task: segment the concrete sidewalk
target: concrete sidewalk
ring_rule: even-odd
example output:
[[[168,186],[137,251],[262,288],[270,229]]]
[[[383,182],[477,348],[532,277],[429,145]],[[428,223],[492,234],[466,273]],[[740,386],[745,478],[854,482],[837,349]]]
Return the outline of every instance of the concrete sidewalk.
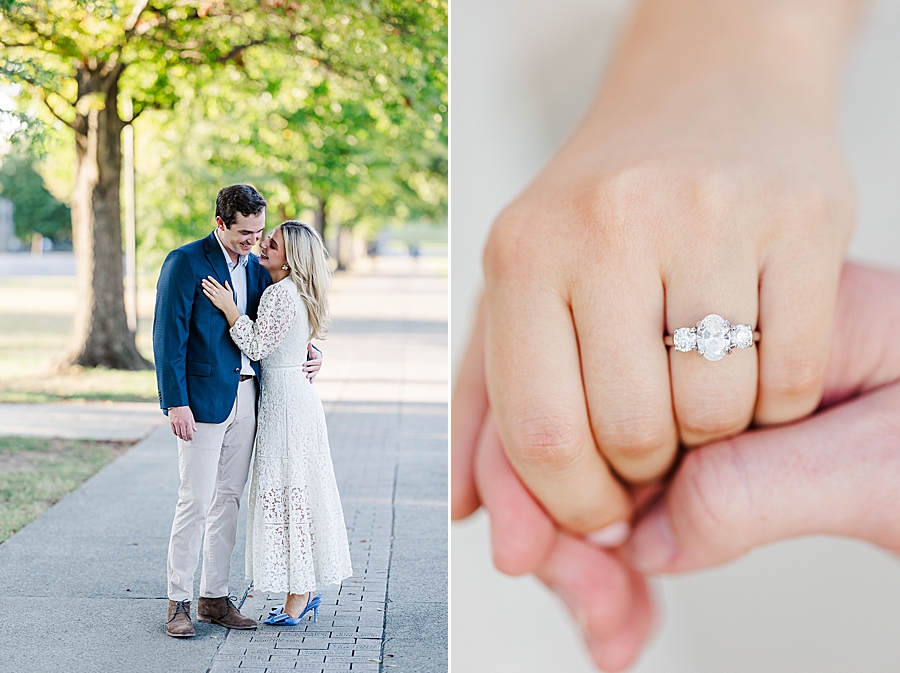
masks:
[[[135,441],[146,437],[156,428],[167,423],[165,417],[161,412],[158,404],[141,402],[60,402],[43,404],[11,403],[0,404],[0,435],[9,436],[57,437],[76,439],[117,440]]]
[[[325,587],[318,622],[279,629],[263,626],[254,632],[233,632],[195,620],[197,637],[179,641],[165,636],[165,558],[178,483],[175,442],[166,425],[148,415],[144,425],[139,409],[122,426],[153,433],[0,546],[0,671],[194,671],[263,670],[441,672],[447,668],[447,281],[423,259],[387,258],[366,270],[336,277],[333,301],[334,328],[324,345],[325,365],[316,384],[325,403],[334,462],[350,537],[354,576],[339,587]],[[232,568],[231,593],[242,599],[248,587],[243,578],[244,506]],[[258,619],[283,598],[250,591],[242,611]],[[0,433],[43,405],[17,410],[0,407]],[[48,435],[71,436],[49,427],[50,412],[63,419],[70,404],[42,415]],[[97,430],[109,431],[109,422],[99,411]],[[87,422],[80,431],[90,437]]]

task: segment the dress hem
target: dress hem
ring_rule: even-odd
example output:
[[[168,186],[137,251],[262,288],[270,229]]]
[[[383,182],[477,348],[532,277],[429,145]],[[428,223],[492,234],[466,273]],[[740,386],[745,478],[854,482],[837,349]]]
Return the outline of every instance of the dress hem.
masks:
[[[284,585],[275,585],[275,588],[266,587],[261,585],[257,585],[255,581],[250,577],[245,578],[252,583],[253,590],[271,593],[284,593],[301,594],[309,592],[314,592],[320,587],[339,584],[344,580],[353,577],[352,573],[337,579],[333,579],[329,578],[317,583],[311,587],[308,587],[297,590],[292,590]]]

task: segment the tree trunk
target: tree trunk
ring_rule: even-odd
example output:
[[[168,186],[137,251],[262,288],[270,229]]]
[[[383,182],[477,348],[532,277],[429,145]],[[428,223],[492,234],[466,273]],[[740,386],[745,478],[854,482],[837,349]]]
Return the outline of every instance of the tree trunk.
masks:
[[[338,230],[337,241],[337,249],[336,258],[337,262],[336,271],[344,271],[348,269],[352,260],[352,247],[353,241],[352,228],[347,226],[341,225]]]
[[[75,182],[72,200],[72,220],[73,242],[76,257],[77,293],[72,338],[59,367],[66,369],[74,365],[132,370],[151,369],[153,365],[142,357],[136,347],[134,334],[128,329],[124,300],[119,183],[122,159],[120,139],[123,126],[117,112],[118,79],[122,70],[122,65],[102,66],[91,70],[84,68],[78,72],[78,99],[81,106],[75,121],[76,159]]]
[[[324,242],[325,238],[326,214],[326,199],[317,196],[317,205],[314,216],[313,227],[318,231]]]

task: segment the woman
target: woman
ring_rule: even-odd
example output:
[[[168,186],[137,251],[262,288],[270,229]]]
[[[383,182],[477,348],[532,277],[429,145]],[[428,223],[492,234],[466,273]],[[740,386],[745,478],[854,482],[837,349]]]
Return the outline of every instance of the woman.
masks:
[[[311,338],[323,338],[327,330],[327,297],[331,274],[324,245],[317,232],[302,222],[286,221],[261,244],[260,263],[270,274],[273,282],[261,296],[256,323],[239,312],[227,281],[224,287],[213,278],[202,281],[204,294],[225,314],[233,341],[252,359],[260,361],[261,383],[254,462],[252,469],[247,534],[246,562],[247,576],[259,591],[288,593],[284,605],[277,608],[264,623],[294,625],[310,610],[316,620],[321,595],[313,595],[316,586],[337,583],[352,575],[345,524],[330,455],[324,412],[321,401],[303,370]]]

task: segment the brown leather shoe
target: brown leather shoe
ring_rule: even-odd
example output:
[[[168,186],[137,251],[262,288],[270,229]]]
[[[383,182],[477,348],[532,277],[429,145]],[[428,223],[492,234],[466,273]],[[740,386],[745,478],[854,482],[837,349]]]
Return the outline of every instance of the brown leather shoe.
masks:
[[[195,635],[195,631],[190,616],[190,601],[175,601],[169,600],[168,605],[168,619],[166,625],[166,633],[173,637],[191,637]]]
[[[205,622],[212,622],[231,629],[256,629],[258,625],[256,621],[242,615],[234,605],[230,597],[224,596],[217,598],[200,597],[198,603],[198,619]]]

